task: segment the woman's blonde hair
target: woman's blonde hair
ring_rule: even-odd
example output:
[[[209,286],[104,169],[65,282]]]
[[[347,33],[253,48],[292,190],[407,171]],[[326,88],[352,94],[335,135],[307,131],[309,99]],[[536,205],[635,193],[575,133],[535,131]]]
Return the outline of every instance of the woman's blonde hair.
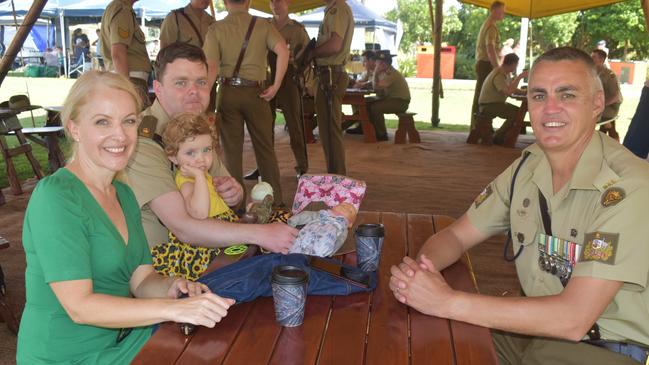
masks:
[[[168,122],[162,134],[162,140],[165,147],[165,153],[169,156],[175,156],[178,152],[180,144],[191,138],[201,135],[210,135],[212,139],[212,145],[215,149],[218,148],[218,136],[215,123],[210,121],[209,117],[204,114],[197,115],[190,113],[181,113]]]
[[[80,109],[89,102],[90,98],[94,96],[97,88],[104,87],[124,91],[128,93],[132,98],[135,104],[137,113],[142,109],[142,103],[141,98],[131,82],[126,78],[116,73],[104,71],[97,71],[93,70],[85,73],[74,83],[65,100],[60,116],[65,132],[73,147],[73,153],[72,158],[76,154],[77,146],[76,142],[71,137],[69,133],[69,123],[78,120]]]

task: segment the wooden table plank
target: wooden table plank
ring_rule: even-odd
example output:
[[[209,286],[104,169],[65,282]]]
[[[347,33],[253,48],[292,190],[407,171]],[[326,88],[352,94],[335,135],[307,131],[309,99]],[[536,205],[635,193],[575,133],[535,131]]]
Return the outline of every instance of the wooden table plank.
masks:
[[[235,305],[229,309],[228,314],[223,320],[212,329],[201,327],[197,328],[190,342],[176,364],[220,364],[228,353],[241,328],[249,314],[255,305],[252,302]]]
[[[410,317],[412,364],[454,364],[454,354],[452,340],[450,333],[448,320],[423,314],[411,308],[408,308]],[[433,218],[429,215],[409,214],[407,218],[409,256],[414,257],[425,241],[429,237],[434,233],[433,226]]]
[[[407,231],[405,214],[383,213],[382,222],[385,227],[385,236],[379,269],[379,284],[372,296],[371,312],[366,354],[366,364],[408,364],[409,359],[408,322],[408,310],[406,306],[396,301],[389,287],[390,267],[401,262],[406,253]]]
[[[490,329],[473,325],[464,322],[450,321],[451,329],[457,362],[458,365],[465,365],[474,364],[478,365],[489,364],[498,364],[498,362],[493,344]],[[476,292],[472,277],[466,265],[462,262],[458,262],[443,271],[443,275],[454,289],[470,292]]]
[[[190,341],[192,336],[187,337],[182,334],[177,323],[169,322],[161,324],[159,328],[156,332],[145,344],[131,364],[137,365],[160,364],[160,365],[173,364],[181,355]]]

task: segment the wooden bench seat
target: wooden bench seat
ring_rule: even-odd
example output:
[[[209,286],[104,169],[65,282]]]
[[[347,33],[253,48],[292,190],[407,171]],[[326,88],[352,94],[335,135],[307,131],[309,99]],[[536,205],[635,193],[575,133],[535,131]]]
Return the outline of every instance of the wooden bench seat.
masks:
[[[397,130],[395,134],[395,144],[414,143],[419,143],[421,142],[419,133],[416,129],[413,118],[416,113],[410,112],[405,112],[403,113],[396,113],[398,120],[398,126]]]

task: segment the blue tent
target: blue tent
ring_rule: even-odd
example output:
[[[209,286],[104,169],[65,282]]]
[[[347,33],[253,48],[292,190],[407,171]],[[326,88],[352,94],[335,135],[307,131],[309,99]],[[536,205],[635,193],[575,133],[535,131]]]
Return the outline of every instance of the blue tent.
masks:
[[[354,22],[356,27],[382,27],[395,32],[397,27],[395,23],[385,19],[361,3],[357,0],[348,0],[347,2],[351,9],[354,17]],[[320,7],[297,18],[297,20],[305,26],[319,26],[324,17],[324,11],[325,7]]]

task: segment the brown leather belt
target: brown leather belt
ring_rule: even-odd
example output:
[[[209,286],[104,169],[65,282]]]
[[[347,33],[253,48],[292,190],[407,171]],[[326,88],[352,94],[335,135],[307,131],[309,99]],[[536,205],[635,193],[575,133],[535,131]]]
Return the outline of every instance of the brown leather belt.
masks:
[[[249,80],[238,77],[227,78],[225,77],[219,77],[219,84],[224,85],[239,87],[263,87],[263,81],[257,81]]]

